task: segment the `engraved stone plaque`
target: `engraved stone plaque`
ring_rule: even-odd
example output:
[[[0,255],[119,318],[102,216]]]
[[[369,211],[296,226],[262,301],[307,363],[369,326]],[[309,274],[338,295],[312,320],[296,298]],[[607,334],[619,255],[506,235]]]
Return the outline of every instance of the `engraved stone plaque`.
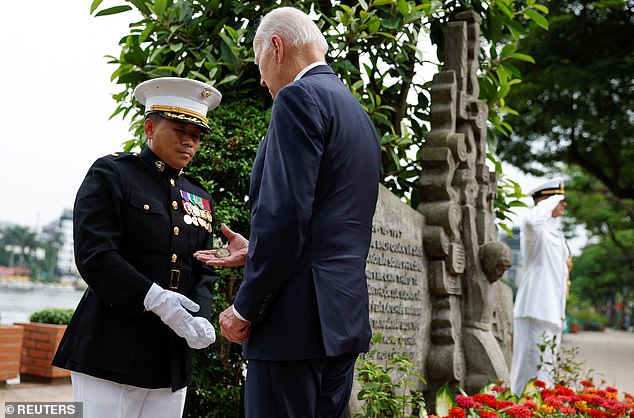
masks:
[[[380,333],[383,337],[382,342],[373,345],[371,349],[377,349],[376,359],[387,358],[393,354],[406,354],[418,367],[418,372],[422,375],[429,345],[430,313],[431,309],[428,289],[427,274],[428,269],[423,247],[423,236],[424,216],[403,202],[384,187],[380,186],[379,198],[373,221],[373,234],[366,266],[366,272],[369,296],[370,320],[373,334]]]

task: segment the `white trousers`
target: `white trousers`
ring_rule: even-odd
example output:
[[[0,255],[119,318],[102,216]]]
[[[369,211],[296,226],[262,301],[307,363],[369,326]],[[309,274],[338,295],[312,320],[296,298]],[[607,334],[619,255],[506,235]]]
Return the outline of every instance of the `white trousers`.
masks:
[[[171,388],[150,389],[121,384],[76,372],[71,372],[71,376],[73,392],[73,401],[83,403],[83,418],[170,418],[182,417],[186,395],[186,387],[173,393]]]
[[[552,372],[555,366],[558,351],[562,341],[562,329],[552,323],[528,317],[514,318],[513,327],[513,350],[510,379],[511,383],[511,391],[520,397],[528,380],[536,378],[546,383],[547,387],[553,387]],[[556,336],[556,343],[554,351],[551,346],[547,346],[543,353],[538,348],[537,344],[544,344],[547,340],[552,341]],[[540,355],[542,356],[542,367],[538,370]]]

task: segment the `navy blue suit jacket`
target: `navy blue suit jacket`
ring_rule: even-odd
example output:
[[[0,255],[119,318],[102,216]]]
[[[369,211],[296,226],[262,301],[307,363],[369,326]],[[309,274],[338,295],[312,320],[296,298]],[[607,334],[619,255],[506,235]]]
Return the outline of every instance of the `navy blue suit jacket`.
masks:
[[[330,67],[324,65],[313,68],[301,78],[280,90],[274,102],[268,131],[261,143],[252,169],[250,189],[251,221],[250,245],[242,284],[233,303],[237,310],[251,322],[252,333],[243,346],[246,359],[271,360],[297,360],[367,351],[371,334],[368,315],[368,300],[365,267],[371,236],[372,219],[377,199],[381,155],[379,139],[368,115]]]

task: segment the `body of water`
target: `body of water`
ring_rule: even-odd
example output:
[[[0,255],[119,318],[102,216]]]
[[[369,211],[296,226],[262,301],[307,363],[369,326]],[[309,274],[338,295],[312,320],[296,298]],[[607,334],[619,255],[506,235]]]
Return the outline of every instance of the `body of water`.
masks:
[[[68,287],[17,288],[7,287],[0,287],[0,323],[5,324],[9,324],[21,322],[28,322],[31,314],[37,311],[48,308],[76,308],[76,307],[84,291]]]

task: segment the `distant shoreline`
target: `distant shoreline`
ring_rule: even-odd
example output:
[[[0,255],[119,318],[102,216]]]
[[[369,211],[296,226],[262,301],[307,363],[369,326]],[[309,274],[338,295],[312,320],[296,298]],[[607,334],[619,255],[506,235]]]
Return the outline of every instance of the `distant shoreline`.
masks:
[[[32,290],[35,289],[56,289],[79,290],[84,290],[87,286],[82,280],[72,283],[60,283],[46,282],[17,280],[4,278],[0,278],[0,288]]]

